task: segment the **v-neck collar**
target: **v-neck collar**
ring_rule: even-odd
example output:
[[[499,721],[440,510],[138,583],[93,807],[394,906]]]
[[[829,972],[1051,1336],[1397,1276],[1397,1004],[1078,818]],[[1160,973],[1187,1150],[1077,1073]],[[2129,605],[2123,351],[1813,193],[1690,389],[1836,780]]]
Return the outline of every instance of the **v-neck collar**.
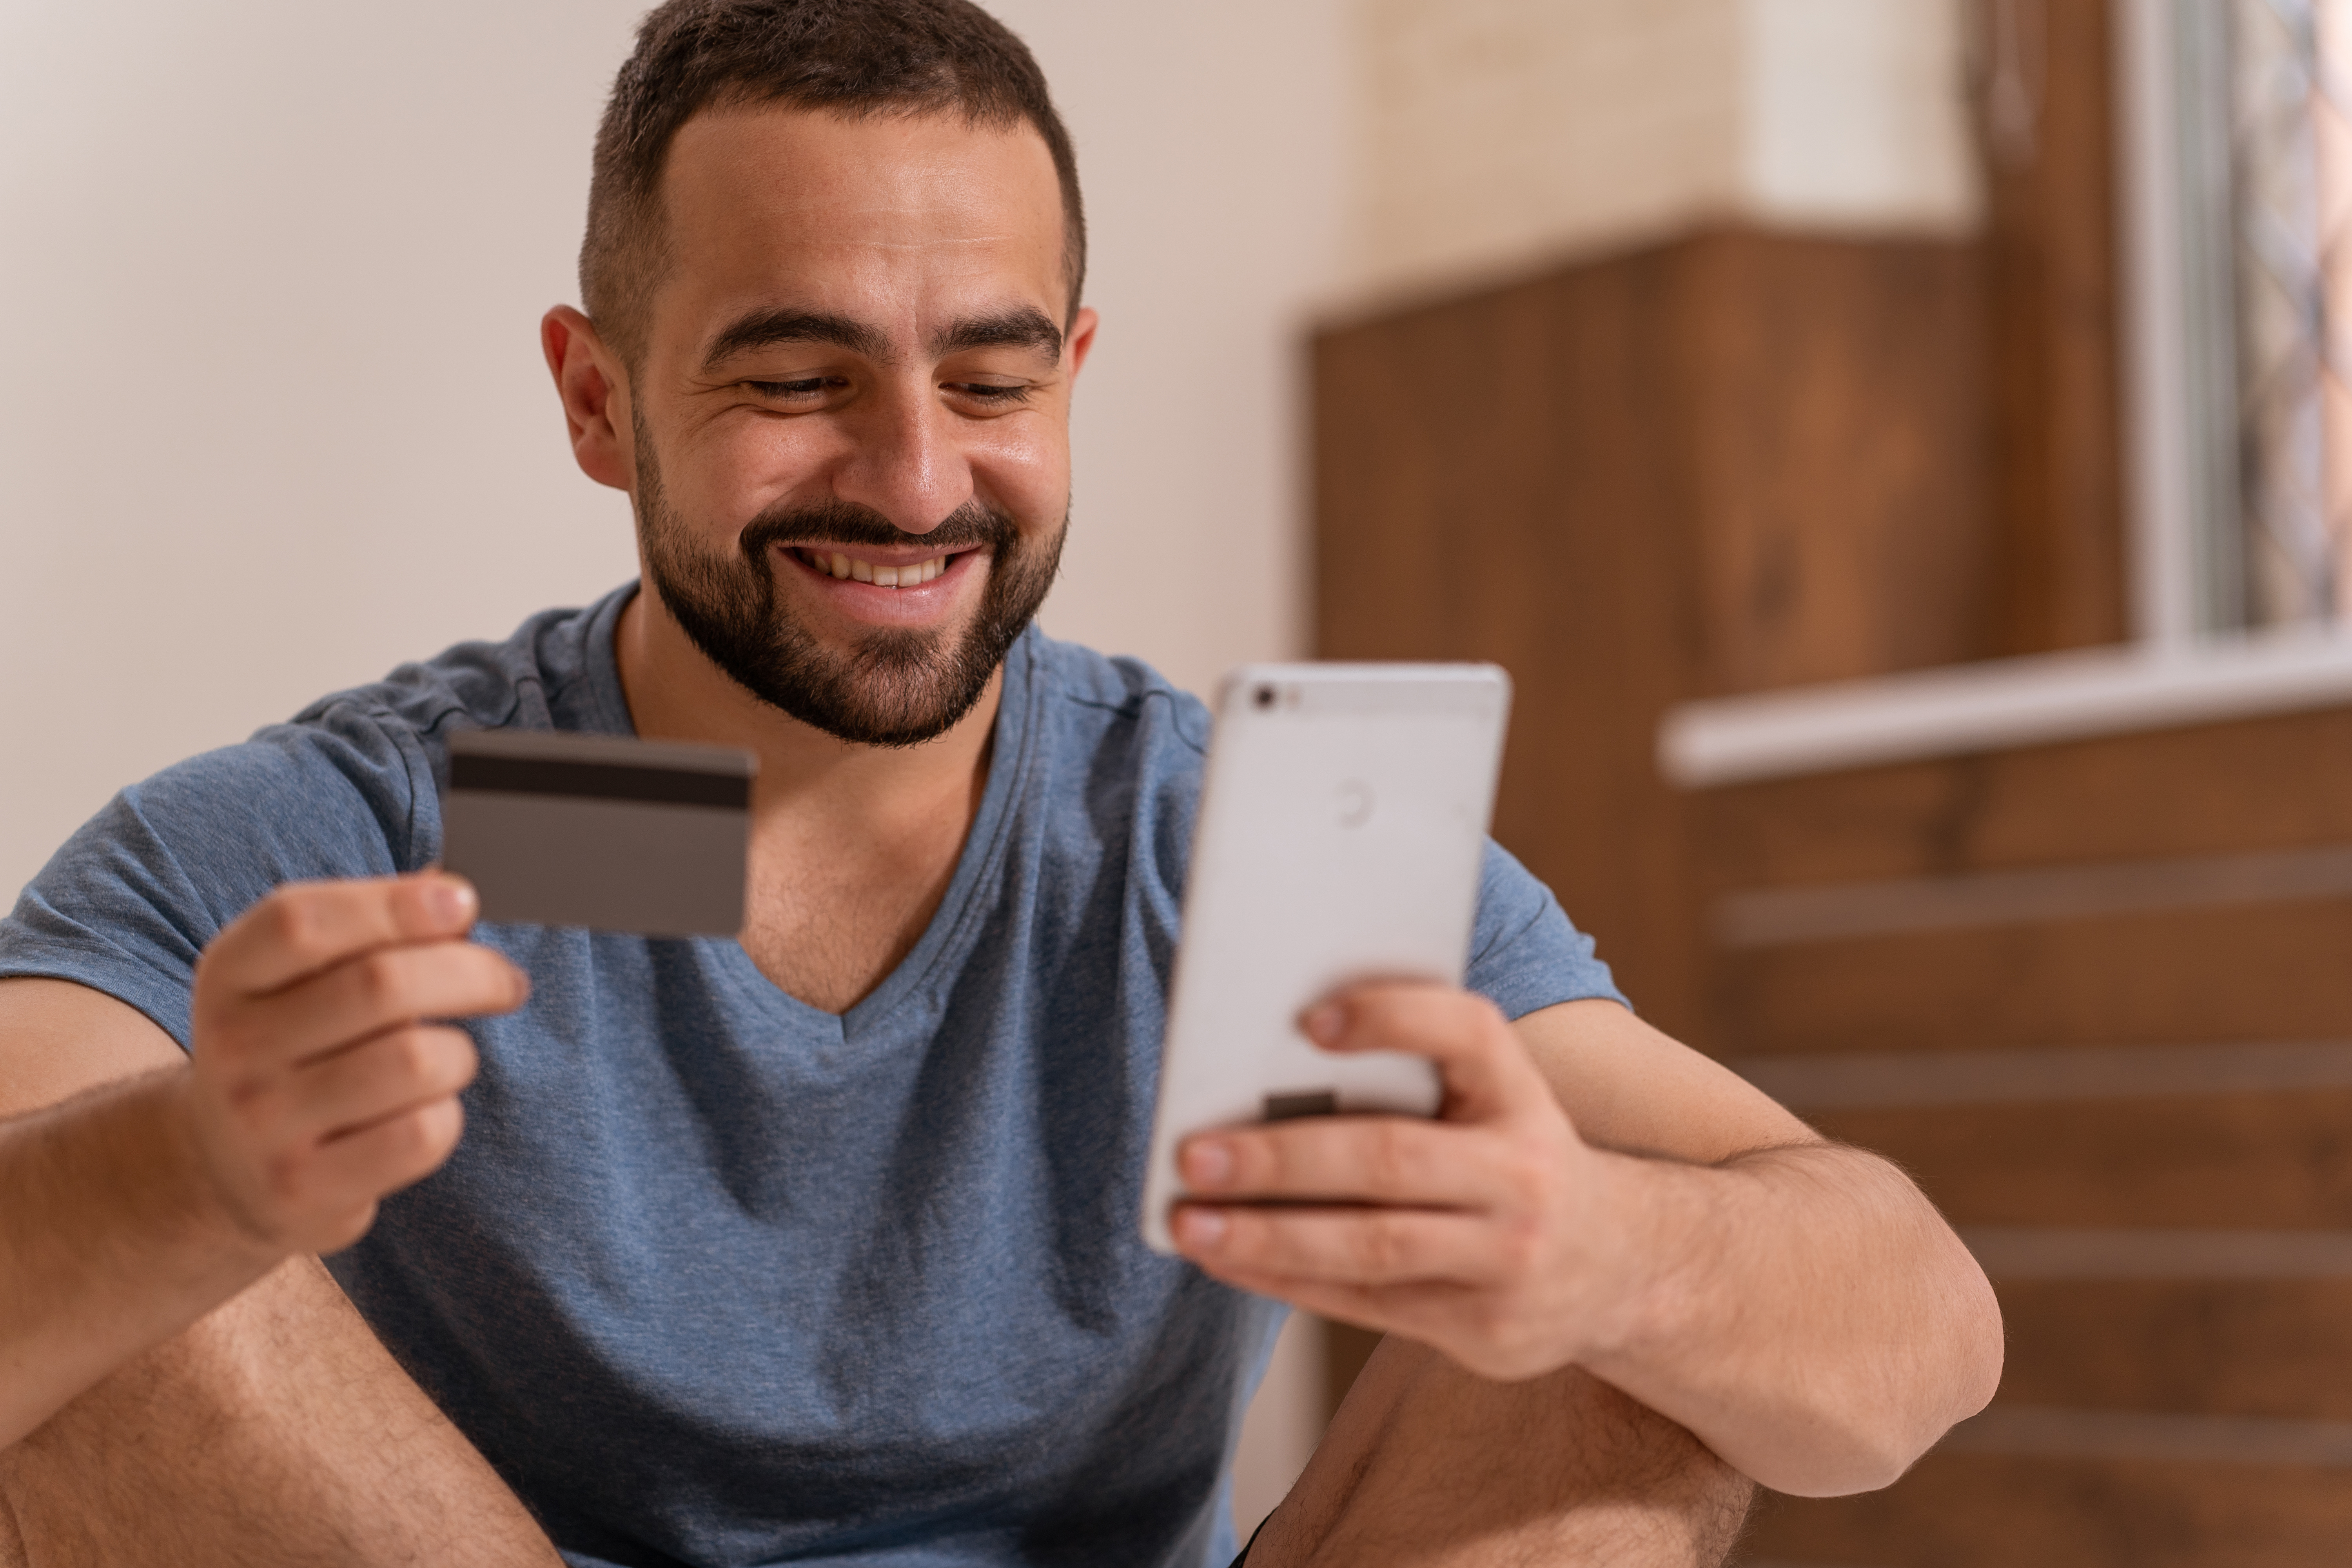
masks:
[[[992,883],[1004,854],[1014,816],[1013,805],[1031,769],[1040,725],[1034,709],[1041,685],[1034,678],[1040,634],[1033,623],[1008,651],[992,735],[989,775],[946,892],[914,948],[865,996],[841,1015],[821,1010],[775,985],[733,937],[688,938],[709,953],[745,1001],[797,1029],[836,1032],[845,1040],[857,1036],[925,986],[938,969],[967,949],[984,912],[979,906],[979,890]],[[599,718],[615,734],[636,733],[618,670],[614,640],[622,611],[638,588],[632,584],[610,596],[588,619],[585,666]]]

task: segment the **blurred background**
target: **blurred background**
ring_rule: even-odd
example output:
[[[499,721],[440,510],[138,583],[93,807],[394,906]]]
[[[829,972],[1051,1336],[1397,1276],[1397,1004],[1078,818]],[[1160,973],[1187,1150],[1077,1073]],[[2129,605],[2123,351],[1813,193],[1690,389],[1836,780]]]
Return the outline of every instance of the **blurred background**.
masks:
[[[1150,661],[1198,690],[1235,661],[1272,657],[1497,658],[1518,681],[1497,835],[1554,885],[1647,1013],[1823,1126],[1902,1160],[1959,1225],[2000,1288],[2011,1344],[2002,1395],[1889,1491],[1851,1500],[1769,1500],[1743,1552],[1752,1565],[2283,1564],[2341,1561],[2352,1535],[2352,16],[2343,0],[1213,0],[1178,7],[998,0],[1044,62],[1080,150],[1104,333],[1079,392],[1075,532],[1048,629]],[[361,10],[276,0],[134,0],[96,10],[0,0],[0,294],[12,307],[0,424],[0,884],[13,889],[117,786],[435,648],[603,592],[633,571],[626,504],[572,469],[534,342],[540,310],[570,299],[592,130],[639,0],[426,0]],[[1370,1345],[1360,1331],[1303,1321],[1287,1332],[1245,1436],[1234,1508],[1245,1530],[1281,1495]]]

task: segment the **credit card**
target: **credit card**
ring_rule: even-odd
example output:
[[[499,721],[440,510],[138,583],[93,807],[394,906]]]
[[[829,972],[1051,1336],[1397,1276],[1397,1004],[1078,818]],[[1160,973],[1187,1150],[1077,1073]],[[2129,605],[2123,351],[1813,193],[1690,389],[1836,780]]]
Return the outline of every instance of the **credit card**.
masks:
[[[750,801],[758,759],[750,752],[718,746],[541,731],[474,731],[451,736],[449,786],[443,798],[444,868],[467,877],[479,892],[483,920],[542,923],[658,936],[736,935],[744,921]]]

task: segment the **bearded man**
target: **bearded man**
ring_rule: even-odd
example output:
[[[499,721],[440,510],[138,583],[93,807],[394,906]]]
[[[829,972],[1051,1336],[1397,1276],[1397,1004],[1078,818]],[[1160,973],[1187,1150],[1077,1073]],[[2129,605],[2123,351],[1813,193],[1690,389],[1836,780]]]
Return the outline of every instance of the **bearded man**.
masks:
[[[1882,1486],[1991,1390],[2000,1335],[1982,1275],[1914,1187],[1636,1020],[1546,890],[1489,848],[1466,988],[1385,984],[1342,994],[1308,1020],[1329,1049],[1403,1048],[1435,1061],[1449,1089],[1442,1119],[1337,1118],[1201,1135],[1181,1154],[1196,1201],[1177,1216],[1183,1260],[1147,1252],[1135,1225],[1206,714],[1144,667],[1051,641],[1032,626],[1067,524],[1069,398],[1096,334],[1072,148],[1026,49],[965,0],[673,0],[647,18],[599,134],[582,279],[584,309],[550,311],[542,339],[581,468],[634,498],[644,584],[413,666],[127,790],[58,853],[0,934],[0,1558],[38,1563],[1212,1564],[1234,1558],[1224,1479],[1237,1425],[1286,1301],[1388,1331],[1301,1480],[1246,1552],[1251,1565],[1720,1559],[1754,1482],[1814,1494]],[[555,731],[730,743],[758,752],[747,922],[738,942],[478,923],[471,889],[436,870],[449,737],[466,730]]]

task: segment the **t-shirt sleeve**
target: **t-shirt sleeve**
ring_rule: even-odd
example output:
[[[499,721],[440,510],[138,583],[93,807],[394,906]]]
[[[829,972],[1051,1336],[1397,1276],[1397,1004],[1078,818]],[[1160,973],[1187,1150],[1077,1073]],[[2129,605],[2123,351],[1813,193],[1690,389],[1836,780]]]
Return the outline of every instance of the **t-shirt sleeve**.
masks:
[[[1513,1020],[1560,1002],[1603,998],[1631,1006],[1614,984],[1608,965],[1596,956],[1593,940],[1575,929],[1550,890],[1509,853],[1489,840],[1486,849],[1465,988],[1486,996]]]
[[[79,982],[136,1007],[186,1047],[195,959],[219,931],[277,886],[298,880],[389,875],[419,868],[432,851],[418,820],[418,802],[433,800],[430,767],[412,731],[390,715],[347,705],[326,709],[301,724],[272,726],[247,742],[192,758],[121,792],[66,843],[26,887],[0,928],[0,977],[47,977]]]

